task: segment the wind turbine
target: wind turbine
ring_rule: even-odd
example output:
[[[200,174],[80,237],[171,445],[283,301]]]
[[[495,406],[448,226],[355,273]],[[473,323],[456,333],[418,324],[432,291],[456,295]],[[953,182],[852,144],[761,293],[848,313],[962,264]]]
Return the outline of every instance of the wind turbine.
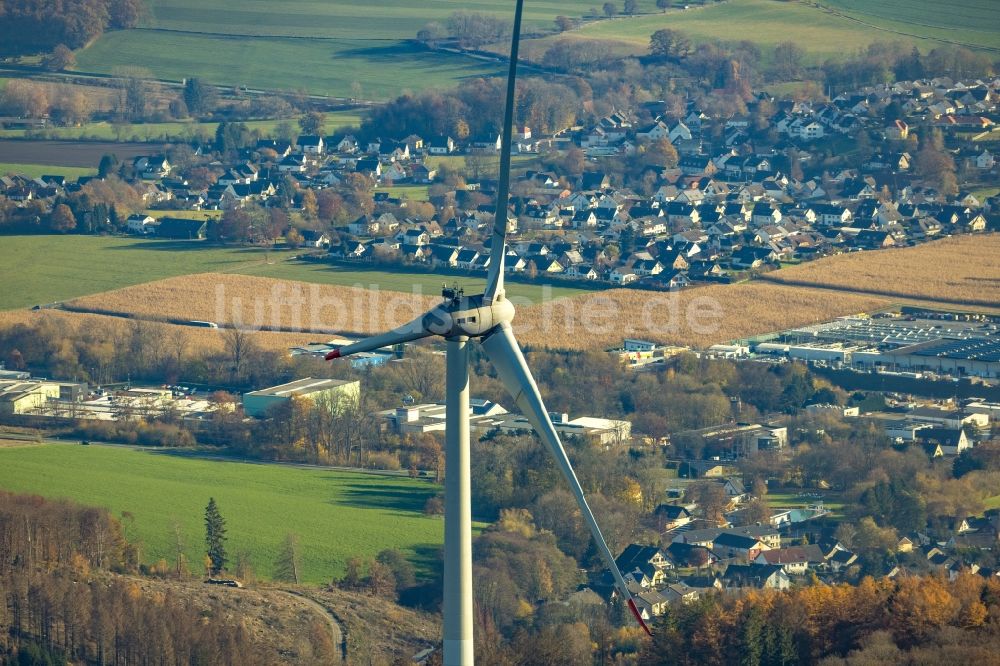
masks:
[[[600,554],[613,575],[616,588],[644,630],[651,632],[641,617],[595,519],[510,326],[516,311],[505,295],[504,277],[514,94],[523,0],[516,2],[506,95],[496,212],[490,247],[490,261],[485,292],[468,297],[462,289],[444,288],[442,294],[444,301],[417,319],[395,329],[330,351],[325,358],[330,360],[437,335],[446,339],[446,451],[444,593],[444,662],[446,666],[473,664],[473,629],[470,452],[468,343],[477,340],[519,409],[548,446],[571,489]]]

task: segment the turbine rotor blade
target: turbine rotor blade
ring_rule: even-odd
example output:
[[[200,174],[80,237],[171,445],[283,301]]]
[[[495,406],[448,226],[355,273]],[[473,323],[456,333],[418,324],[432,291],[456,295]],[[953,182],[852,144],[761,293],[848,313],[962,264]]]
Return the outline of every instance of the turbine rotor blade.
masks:
[[[494,226],[490,244],[491,257],[486,289],[484,293],[487,301],[492,301],[504,292],[505,237],[507,229],[512,133],[516,76],[523,4],[523,0],[517,0],[514,17],[501,142],[500,166],[498,176],[498,186]]]
[[[423,325],[424,316],[388,332],[366,338],[354,343],[332,350],[324,357],[327,361],[353,354],[373,351],[381,348],[412,341],[433,335]]]
[[[549,448],[569,485],[601,555],[614,578],[616,586],[631,611],[646,632],[650,633],[649,628],[641,618],[621,573],[586,500],[584,493],[542,400],[539,391],[509,324],[503,323],[481,341],[482,347],[501,380],[514,399],[517,406]]]

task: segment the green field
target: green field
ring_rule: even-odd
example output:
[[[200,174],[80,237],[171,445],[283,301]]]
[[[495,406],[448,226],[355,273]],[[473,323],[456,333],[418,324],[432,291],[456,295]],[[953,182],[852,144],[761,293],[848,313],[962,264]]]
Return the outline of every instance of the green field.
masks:
[[[150,0],[148,18],[140,29],[108,33],[77,54],[78,71],[108,73],[116,66],[140,63],[160,78],[178,80],[195,75],[217,84],[287,90],[302,89],[319,94],[377,100],[388,99],[406,90],[452,87],[466,77],[500,74],[505,70],[501,64],[456,54],[434,53],[419,49],[404,40],[414,39],[417,31],[430,21],[446,22],[449,15],[459,10],[493,13],[512,19],[513,2],[497,0],[391,0],[360,5],[342,0],[319,3],[309,0],[287,0],[279,4],[253,0],[235,5],[218,0]],[[552,31],[557,15],[588,16],[595,4],[589,0],[544,0],[526,3],[524,21],[527,32]],[[639,11],[656,11],[654,0],[639,0]]]
[[[142,561],[150,563],[162,558],[172,561],[172,526],[175,520],[182,528],[187,554],[194,572],[199,573],[204,551],[204,506],[214,496],[227,523],[228,554],[246,550],[259,577],[271,577],[279,546],[289,531],[300,537],[304,583],[325,583],[342,574],[345,561],[352,556],[371,557],[385,548],[400,548],[419,566],[425,567],[443,540],[443,520],[423,515],[424,502],[440,489],[429,483],[405,478],[274,465],[211,461],[127,448],[69,445],[0,448],[0,488],[70,499],[88,505],[108,507],[116,516],[126,510],[135,516],[134,532],[128,538],[142,542]]]
[[[427,201],[429,197],[429,185],[407,184],[403,185],[382,186],[377,188],[376,191],[381,191],[388,192],[390,196],[408,199],[412,201]]]
[[[411,293],[418,286],[422,294],[431,295],[438,294],[443,280],[462,282],[466,279],[425,273],[401,273],[280,260],[290,255],[289,251],[252,248],[211,246],[199,241],[160,241],[131,238],[68,235],[64,236],[0,236],[0,261],[6,270],[4,288],[0,294],[0,310],[18,308],[64,300],[164,278],[203,272],[226,272],[327,284],[369,287]],[[557,287],[547,292],[540,285],[508,284],[508,294],[519,299],[536,301],[548,293],[556,297],[581,293],[577,288]],[[481,278],[468,278],[479,285]]]
[[[30,164],[22,164],[0,163],[0,175],[13,174],[18,174],[33,178],[43,175],[53,175],[64,176],[71,179],[75,179],[81,176],[93,175],[97,173],[97,168],[92,168],[61,166]]]
[[[874,2],[867,0],[818,0],[820,4],[864,22],[891,31],[906,33],[915,36],[993,50],[1000,49],[1000,24],[996,0],[952,0],[946,3],[935,0],[881,0]]]
[[[431,21],[445,22],[450,14],[459,10],[497,14],[509,20],[513,18],[513,2],[507,0],[386,0],[361,5],[345,0],[330,0],[320,3],[309,0],[286,0],[279,4],[255,0],[241,3],[237,6],[218,0],[151,0],[147,27],[184,31],[271,36],[277,35],[324,38],[384,40],[411,39],[420,27]],[[579,17],[589,13],[595,3],[590,0],[538,0],[524,3],[524,25],[529,30],[550,29],[557,14]],[[656,11],[654,0],[639,0],[639,11]]]
[[[135,141],[166,141],[200,136],[213,137],[217,129],[219,123],[186,121],[158,123],[129,124],[119,129],[110,123],[101,121],[74,127],[49,128],[43,131],[0,129],[0,139],[33,137],[38,138],[40,134],[50,139],[73,140],[85,139],[116,140],[120,134],[124,140]],[[325,131],[333,133],[344,127],[359,126],[363,119],[362,111],[344,111],[326,113]],[[297,118],[269,120],[253,120],[244,122],[250,129],[259,131],[262,136],[273,136],[276,126],[282,122],[290,122],[298,132]]]
[[[993,25],[986,29],[989,6],[996,12],[994,0],[956,0],[943,12],[941,3],[925,0],[893,0],[878,3],[865,0],[834,0],[825,4],[838,5],[839,14],[823,10],[812,4],[774,0],[730,0],[716,5],[668,12],[664,14],[592,23],[572,33],[576,37],[620,42],[636,52],[647,52],[650,34],[663,27],[685,32],[695,43],[749,40],[766,49],[790,40],[805,49],[812,64],[848,55],[875,42],[898,41],[929,49],[946,40],[977,47],[1000,48],[1000,29]],[[855,20],[856,7],[877,13],[879,18],[870,21],[857,10],[860,21]],[[926,25],[916,26],[905,22],[915,15]]]
[[[110,73],[117,67],[139,61],[158,78],[178,81],[188,77],[197,77],[215,84],[287,91],[303,90],[316,94],[363,99],[386,100],[408,91],[455,87],[463,78],[498,75],[502,69],[499,63],[458,55],[428,51],[400,41],[330,40],[269,37],[240,37],[176,33],[145,30],[128,30],[108,33],[77,56],[77,70],[87,72]]]

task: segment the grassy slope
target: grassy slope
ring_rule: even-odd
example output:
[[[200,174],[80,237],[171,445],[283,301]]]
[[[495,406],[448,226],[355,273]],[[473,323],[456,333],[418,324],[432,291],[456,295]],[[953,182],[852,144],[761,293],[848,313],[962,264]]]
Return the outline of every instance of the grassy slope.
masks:
[[[370,557],[385,548],[399,547],[421,565],[443,540],[443,522],[423,515],[423,504],[438,491],[434,485],[402,478],[289,467],[198,460],[136,450],[98,446],[48,445],[0,449],[0,487],[13,491],[39,493],[49,497],[65,497],[86,504],[108,507],[115,515],[127,510],[135,516],[135,537],[144,543],[142,559],[151,563],[162,557],[171,561],[171,536],[174,519],[181,525],[192,569],[197,571],[203,558],[204,506],[214,496],[227,522],[228,554],[247,551],[256,572],[264,578],[271,575],[280,544],[289,531],[300,536],[304,583],[322,583],[342,574],[345,561],[351,556]]]
[[[335,41],[287,38],[232,37],[132,30],[109,33],[79,55],[77,70],[108,73],[118,66],[139,61],[159,78],[178,80],[194,75],[212,83],[291,91],[300,89],[319,94],[370,99],[387,99],[409,90],[454,86],[464,77],[495,75],[501,65],[468,57],[420,50],[398,41],[339,40]]]
[[[279,5],[256,0],[235,5],[217,0],[152,0],[149,18],[142,29],[109,33],[77,55],[79,71],[109,72],[118,65],[141,63],[159,77],[178,80],[195,75],[215,83],[282,89],[305,89],[315,93],[384,100],[407,90],[455,86],[462,78],[502,73],[502,65],[459,55],[418,51],[401,40],[412,39],[420,28],[429,21],[445,22],[451,13],[460,10],[494,13],[510,19],[512,3],[498,0],[390,0],[366,5],[340,0],[319,3],[309,0],[287,0]],[[545,0],[526,4],[524,25],[528,31],[549,30],[556,15],[583,16],[596,4],[589,0]],[[640,11],[655,11],[655,0],[639,0]]]
[[[973,10],[989,0],[958,0],[948,4],[957,6],[955,15],[963,18],[941,18],[940,4],[921,0],[896,0],[890,4],[920,7],[919,17],[930,24],[914,31],[911,24],[892,21],[893,14],[882,9],[883,3],[871,3],[858,0],[837,0],[827,4],[844,5],[844,13],[854,15],[855,6],[880,7],[877,11],[886,17],[870,22],[880,27],[872,27],[801,3],[772,0],[730,0],[724,3],[708,7],[592,24],[574,32],[573,36],[622,42],[637,52],[645,52],[648,48],[650,34],[661,28],[680,30],[697,42],[750,40],[766,49],[785,41],[792,41],[807,50],[813,63],[842,56],[877,41],[900,41],[932,48],[936,43],[888,32],[885,29],[941,39],[952,39],[980,46],[1000,46],[1000,30],[974,31],[981,24],[983,14]],[[950,29],[954,22],[961,23],[963,32]]]
[[[411,39],[417,30],[429,21],[445,22],[450,14],[460,10],[497,14],[509,20],[512,16],[513,4],[507,0],[383,0],[376,3],[360,4],[346,0],[331,0],[321,3],[310,0],[286,0],[279,5],[261,0],[249,0],[236,7],[220,0],[152,0],[149,27],[169,29],[252,35],[284,35],[350,39]],[[525,27],[529,29],[548,28],[556,15],[583,16],[596,4],[589,0],[541,0],[525,3]],[[654,0],[640,0],[640,9],[654,10]]]
[[[0,238],[0,260],[7,269],[6,287],[0,294],[0,310],[17,308],[62,300],[168,277],[205,272],[230,272],[327,284],[377,286],[382,289],[412,293],[416,284],[423,294],[437,294],[444,279],[466,282],[463,278],[449,278],[427,273],[394,273],[280,261],[285,251],[267,252],[251,248],[219,248],[196,242],[154,241],[116,237],[72,236],[12,236]],[[537,299],[543,294],[541,286],[510,284],[507,293],[523,298]],[[554,296],[573,295],[580,290],[562,287],[552,290]]]
[[[887,29],[924,37],[995,49],[1000,48],[1000,30],[997,23],[997,5],[995,0],[952,0],[944,3],[937,0],[881,0],[874,2],[867,0],[820,0],[820,3],[870,24]]]

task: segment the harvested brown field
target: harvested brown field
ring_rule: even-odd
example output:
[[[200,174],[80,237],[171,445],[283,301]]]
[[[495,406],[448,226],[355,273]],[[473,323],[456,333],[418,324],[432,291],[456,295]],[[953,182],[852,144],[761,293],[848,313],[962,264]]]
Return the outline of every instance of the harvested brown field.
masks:
[[[372,332],[394,327],[418,316],[438,302],[438,298],[403,293],[228,274],[208,273],[171,278],[102,293],[73,300],[64,304],[67,308],[95,313],[125,315],[171,323],[184,323],[195,320],[258,330],[334,334],[342,332]]]
[[[757,283],[717,285],[666,294],[628,289],[615,289],[554,300],[540,305],[519,306],[515,329],[522,343],[541,348],[601,349],[620,344],[623,337],[639,337],[665,343],[701,346],[888,306],[887,299]],[[438,299],[394,292],[375,292],[357,288],[319,285],[226,274],[202,274],[158,281],[77,299],[66,304],[71,308],[177,323],[195,320],[270,329],[257,334],[259,343],[288,346],[339,333],[365,334],[382,331],[410,320],[433,305]],[[173,326],[205,344],[221,345],[221,337],[216,330]],[[92,317],[96,315],[59,313],[58,317]],[[274,332],[299,330],[307,333]]]
[[[93,142],[59,141],[41,141],[19,140],[17,141],[0,141],[0,163],[53,165],[97,168],[103,154],[114,154],[122,161],[131,161],[135,156],[154,154],[162,149],[163,145],[144,143]]]
[[[67,337],[71,337],[78,327],[95,327],[110,334],[117,327],[129,326],[129,320],[118,317],[47,310],[38,312],[25,310],[0,311],[0,328],[11,326],[21,323],[29,324],[43,317],[51,318],[66,331]],[[144,322],[168,339],[180,336],[184,343],[183,348],[189,352],[220,353],[224,352],[226,345],[224,330],[172,325],[156,322]],[[309,333],[283,333],[267,331],[254,332],[254,341],[260,348],[284,349],[310,342],[327,340],[331,337]]]
[[[852,253],[818,260],[766,274],[762,279],[770,282],[878,295],[894,299],[916,299],[960,306],[1000,308],[1000,234],[967,235],[943,239],[914,247]]]
[[[836,294],[815,290],[757,283],[742,283],[734,285],[715,285],[676,292],[662,293],[628,289],[617,289],[579,296],[521,309],[515,326],[524,344],[560,348],[603,349],[620,345],[623,338],[632,337],[668,344],[701,347],[846,315],[881,309],[890,306],[886,299],[862,295]]]
[[[519,304],[515,329],[521,342],[529,346],[571,349],[602,349],[620,344],[624,337],[635,337],[663,343],[699,347],[826,320],[839,316],[883,309],[900,303],[1000,311],[1000,234],[945,239],[913,248],[846,254],[771,273],[764,280],[732,285],[715,285],[668,293],[615,288],[532,305]],[[343,334],[368,334],[386,330],[416,317],[438,300],[427,296],[227,274],[208,273],[167,279],[73,300],[65,305],[85,312],[122,315],[176,325],[196,320],[259,330],[257,342],[266,347],[281,348]],[[222,349],[224,337],[216,330],[169,325],[171,331],[182,331],[192,344],[201,349]],[[84,323],[95,315],[62,313],[51,314]],[[1,323],[28,313],[0,313]]]

